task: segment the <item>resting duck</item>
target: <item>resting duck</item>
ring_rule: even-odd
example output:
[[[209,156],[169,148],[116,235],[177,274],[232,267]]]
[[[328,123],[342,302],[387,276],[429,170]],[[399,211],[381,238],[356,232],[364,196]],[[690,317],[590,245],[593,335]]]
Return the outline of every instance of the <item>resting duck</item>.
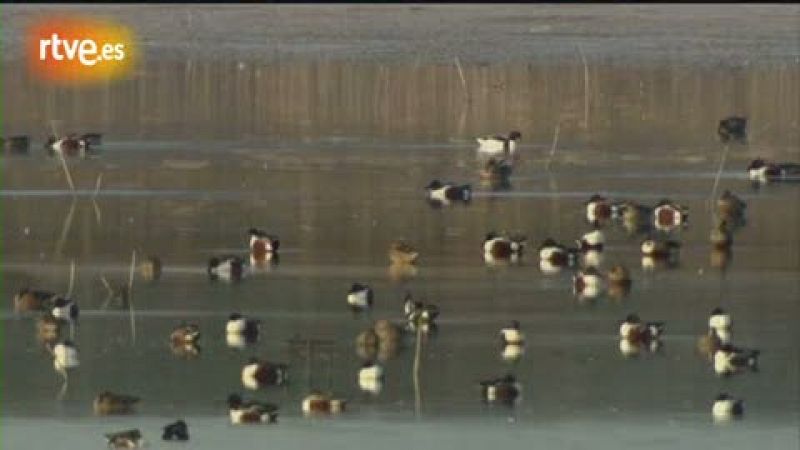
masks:
[[[557,272],[566,267],[573,267],[577,265],[579,253],[577,249],[569,249],[550,238],[543,242],[539,248],[540,268],[544,273],[552,273]]]
[[[229,318],[226,324],[226,341],[229,347],[242,348],[247,344],[253,343],[257,341],[259,336],[261,320],[247,318],[239,313],[232,313]]]
[[[66,137],[59,139],[53,136],[49,136],[45,144],[45,148],[53,154],[60,154],[65,157],[78,156],[85,157],[90,147],[88,140],[82,137],[78,138],[75,134],[71,134]]]
[[[620,338],[624,339],[630,342],[636,343],[640,342],[645,343],[658,340],[663,333],[664,327],[664,322],[650,322],[642,323],[637,314],[629,314],[624,321],[621,322],[619,329]]]
[[[591,224],[599,225],[612,217],[612,205],[608,199],[598,194],[594,194],[585,204],[587,221]]]
[[[162,271],[162,262],[158,256],[149,255],[139,266],[139,270],[140,274],[144,280],[149,281],[156,281],[160,279]]]
[[[0,139],[0,142],[2,142],[3,151],[8,154],[26,155],[29,151],[30,147],[30,140],[29,136],[23,135],[19,135],[15,136],[10,136],[4,139]]]
[[[245,424],[276,423],[278,415],[278,407],[274,404],[252,401],[244,402],[239,394],[230,394],[228,398],[229,416],[231,423],[236,425]]]
[[[743,401],[740,399],[734,399],[726,393],[721,393],[716,398],[712,406],[712,415],[715,421],[728,421],[732,419],[739,418],[743,415]]]
[[[280,242],[278,238],[265,232],[265,231],[254,228],[250,228],[248,232],[250,237],[249,246],[251,255],[255,260],[260,261],[271,259],[271,258],[279,248]]]
[[[60,296],[56,296],[51,311],[52,317],[69,322],[73,322],[77,320],[79,315],[79,308],[74,300],[65,298]]]
[[[521,330],[519,321],[515,320],[512,320],[509,326],[501,329],[499,334],[500,334],[501,343],[503,346],[512,345],[519,345],[524,344],[525,338],[524,334]]]
[[[185,421],[181,420],[177,420],[177,421],[169,424],[163,427],[162,440],[169,441],[175,440],[178,441],[188,441],[189,437],[188,426]]]
[[[727,376],[747,370],[758,371],[758,356],[761,354],[759,350],[743,349],[735,347],[729,343],[720,346],[714,354],[714,369],[717,374],[721,376]]]
[[[170,337],[170,342],[176,345],[185,344],[196,344],[200,337],[200,333],[199,326],[195,324],[190,324],[182,323],[171,332]]]
[[[28,311],[51,311],[54,305],[57,295],[49,291],[31,290],[27,288],[24,288],[17,293],[14,298],[15,311],[19,312]]]
[[[653,211],[651,207],[628,201],[625,201],[612,204],[612,217],[616,220],[620,221],[626,231],[630,234],[634,234],[648,231],[650,227],[650,219],[653,215]]]
[[[67,339],[54,345],[52,348],[52,353],[54,360],[54,366],[55,370],[65,376],[68,371],[79,366],[78,352],[76,347],[71,340]]]
[[[740,141],[744,141],[746,138],[746,131],[747,121],[746,117],[732,116],[720,120],[717,131],[719,137],[722,142],[727,142],[731,140]]]
[[[302,410],[305,415],[326,414],[337,414],[344,411],[347,403],[347,401],[342,399],[334,398],[330,395],[314,391],[304,398],[302,402]]]
[[[502,236],[491,232],[486,235],[482,245],[485,262],[505,261],[509,261],[513,262],[518,261],[523,251],[526,241],[525,236]]]
[[[606,277],[608,284],[608,291],[610,296],[617,298],[621,298],[628,294],[632,283],[628,269],[621,265],[618,264],[611,267],[607,272]]]
[[[374,295],[373,291],[369,286],[359,283],[354,283],[348,292],[347,297],[347,302],[351,309],[355,311],[359,311],[371,308],[374,301]]]
[[[573,292],[580,297],[589,299],[598,297],[604,291],[604,284],[602,276],[598,270],[594,267],[589,267],[573,275]]]
[[[379,394],[383,389],[384,371],[383,367],[376,363],[367,361],[369,362],[364,362],[358,373],[358,382],[360,390],[374,394]]]
[[[768,162],[761,158],[757,158],[750,163],[747,168],[749,177],[752,181],[764,183],[775,181],[796,181],[800,180],[800,164],[794,163],[774,163]]]
[[[641,249],[643,256],[658,259],[669,259],[676,256],[681,246],[679,242],[671,240],[665,240],[645,239],[641,245]]]
[[[746,206],[746,202],[728,190],[725,190],[718,200],[717,203],[717,210],[718,216],[724,219],[738,219],[743,217]]]
[[[599,251],[598,252],[603,250],[605,241],[605,235],[601,230],[597,229],[585,233],[577,242],[578,248],[581,252]]]
[[[489,135],[476,138],[479,145],[479,151],[483,153],[494,155],[514,155],[516,152],[516,143],[522,136],[520,132],[516,131],[511,131],[508,136],[496,135]]]
[[[662,199],[656,206],[653,211],[654,224],[656,229],[668,231],[686,224],[688,217],[688,210],[683,206],[666,199]]]
[[[502,403],[511,405],[517,401],[520,397],[522,388],[521,384],[517,382],[513,375],[509,374],[504,377],[481,381],[482,395],[485,401],[491,403]]]
[[[145,442],[139,429],[131,429],[117,432],[104,434],[105,439],[106,438],[108,447],[115,450],[144,448]]]
[[[472,194],[472,189],[470,185],[457,185],[453,183],[443,183],[438,180],[432,180],[426,188],[428,200],[436,205],[448,205],[454,202],[462,202],[467,203],[471,200]]]
[[[415,248],[405,241],[395,241],[391,243],[389,250],[389,258],[392,264],[401,264],[399,265],[413,264],[418,260],[419,253]]]
[[[427,324],[432,324],[439,315],[439,309],[436,305],[423,303],[418,301],[414,301],[411,294],[406,294],[404,302],[404,312],[408,322],[416,325]]]
[[[212,257],[209,261],[207,271],[209,277],[213,282],[220,279],[224,281],[240,281],[244,276],[245,261],[240,257],[236,256],[225,256],[223,257]]]
[[[259,360],[256,358],[250,358],[247,364],[242,368],[241,377],[242,382],[245,387],[252,390],[257,390],[267,386],[282,385],[288,380],[288,366],[281,363],[273,363]]]
[[[96,396],[93,402],[93,407],[95,414],[102,415],[107,415],[128,414],[133,412],[134,406],[140,402],[140,398],[135,396],[113,393],[109,391],[103,391]]]

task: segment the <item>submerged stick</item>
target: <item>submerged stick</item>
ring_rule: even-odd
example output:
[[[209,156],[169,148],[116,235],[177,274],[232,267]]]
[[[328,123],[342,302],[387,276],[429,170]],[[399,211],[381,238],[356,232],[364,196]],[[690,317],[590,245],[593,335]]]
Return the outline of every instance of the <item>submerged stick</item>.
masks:
[[[555,154],[556,149],[560,130],[560,119],[555,126],[554,135],[548,159],[546,163],[546,170],[549,170],[550,165],[553,158]]]
[[[136,259],[136,250],[134,249],[132,253],[131,263],[130,267],[128,285],[128,302],[130,319],[131,329],[131,334],[134,345],[136,341],[135,316],[133,303],[132,298],[133,298],[132,293],[133,284]]]
[[[712,211],[712,216],[714,213],[714,209],[710,206],[713,204],[713,200],[716,194],[717,189],[719,182],[726,160],[729,148],[730,147],[725,143],[719,166],[716,174],[714,182],[708,202],[709,207]]]
[[[68,288],[66,296],[68,298],[70,298],[72,294],[74,285],[74,281],[75,273],[76,268],[74,259],[72,259],[70,265],[70,274]]]
[[[75,191],[75,187],[68,167],[66,160],[62,152],[57,151],[62,168],[65,174],[66,179],[70,188],[74,195]]]
[[[76,207],[77,197],[73,197],[71,203],[70,208],[62,226],[62,232],[60,237],[56,245],[55,252],[57,256],[61,254],[71,227]]]
[[[101,171],[97,178],[94,192],[91,198],[95,214],[95,218],[99,226],[101,223],[101,212],[99,207],[96,201],[96,196],[98,195],[101,185],[103,174]]]
[[[419,416],[421,407],[421,394],[419,372],[421,361],[422,328],[418,323],[417,326],[415,353],[413,368],[413,383],[415,395],[415,413],[417,417]]]
[[[581,45],[578,42],[578,49],[584,69],[584,121],[583,125],[584,129],[588,129],[589,119],[588,120],[589,113],[589,70],[587,62]]]
[[[454,60],[461,81],[462,87],[464,91],[465,100],[470,104],[470,99],[469,92],[467,86],[466,81],[460,62],[459,58],[455,55]]]

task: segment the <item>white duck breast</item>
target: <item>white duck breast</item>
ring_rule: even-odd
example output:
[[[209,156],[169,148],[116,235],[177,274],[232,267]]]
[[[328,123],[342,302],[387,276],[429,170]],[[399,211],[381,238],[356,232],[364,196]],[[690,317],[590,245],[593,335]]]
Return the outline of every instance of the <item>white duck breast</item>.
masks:
[[[521,358],[524,354],[524,346],[520,344],[507,344],[502,348],[501,356],[504,361],[508,361],[512,362],[517,360]]]
[[[602,263],[604,259],[603,253],[599,251],[595,250],[590,250],[583,255],[583,264],[587,267],[599,267]]]
[[[622,355],[629,357],[637,355],[640,351],[640,347],[635,343],[632,342],[624,338],[619,341],[619,349]]]
[[[241,375],[241,380],[243,385],[248,389],[252,390],[256,390],[259,388],[259,384],[255,376],[260,365],[254,363],[253,364],[249,364],[243,367]]]
[[[551,246],[549,247],[545,247],[540,250],[539,255],[541,260],[551,260],[555,255],[559,253],[563,253],[563,249],[559,247]]]
[[[72,310],[75,306],[72,301],[66,303],[62,306],[55,306],[52,310],[52,314],[55,318],[68,320],[72,318]]]
[[[514,328],[505,328],[500,331],[502,338],[503,342],[510,344],[520,344],[524,342],[525,338],[524,334],[518,329]]]
[[[246,321],[243,317],[238,319],[229,320],[226,325],[226,333],[230,334],[235,333],[240,334],[245,332],[246,326]]]
[[[768,166],[764,166],[759,168],[753,168],[748,171],[750,179],[753,181],[763,181],[767,179],[767,172]]]
[[[737,401],[729,398],[729,399],[716,400],[713,404],[712,409],[712,414],[715,419],[720,420],[725,420],[730,419],[738,415],[737,406]]]
[[[76,348],[62,344],[58,344],[53,347],[54,365],[57,370],[70,369],[79,366],[78,354]]]
[[[588,222],[595,222],[598,218],[597,210],[600,204],[599,202],[591,202],[586,205],[586,218]]]
[[[731,355],[726,352],[717,350],[714,355],[714,369],[716,373],[720,375],[730,373],[735,371],[736,369],[730,361]]]
[[[231,281],[233,276],[233,265],[231,260],[224,260],[219,265],[212,269],[212,271],[216,276],[225,281]],[[244,275],[244,268],[242,268],[242,278]]]
[[[446,185],[436,189],[429,189],[428,193],[430,199],[439,201],[443,203],[449,203],[449,200],[447,199],[446,192],[449,186]]]
[[[639,331],[641,325],[637,323],[623,322],[620,326],[619,333],[621,338],[628,339],[631,337],[637,332]]]
[[[491,136],[476,138],[476,139],[479,144],[479,151],[483,153],[490,154],[496,156],[501,154],[505,154],[507,147],[509,154],[514,154],[516,150],[516,145],[514,140],[507,140]]]
[[[241,333],[226,333],[226,344],[229,348],[242,349],[246,347],[246,340],[245,336]]]
[[[366,289],[358,291],[349,293],[347,297],[347,301],[349,305],[359,307],[368,307],[370,304],[369,299],[370,295],[370,290]]]
[[[540,269],[543,273],[548,274],[554,274],[558,273],[563,269],[559,266],[554,264],[548,259],[542,259],[540,262]]]
[[[731,317],[727,314],[714,314],[709,319],[709,327],[716,330],[725,329],[729,328],[731,325]]]
[[[600,230],[594,230],[583,234],[582,238],[583,241],[592,246],[596,246],[601,245],[605,243],[605,238],[604,233]]]

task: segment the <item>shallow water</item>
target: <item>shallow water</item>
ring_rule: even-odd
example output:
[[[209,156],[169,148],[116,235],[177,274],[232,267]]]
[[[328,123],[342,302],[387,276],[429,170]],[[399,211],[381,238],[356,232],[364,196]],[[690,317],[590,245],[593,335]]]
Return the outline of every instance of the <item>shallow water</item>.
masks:
[[[10,67],[4,77],[5,134],[30,133],[38,140],[52,118],[65,128],[103,130],[106,139],[97,157],[69,163],[79,191],[71,195],[58,163],[44,156],[36,140],[31,156],[2,158],[2,308],[2,448],[102,448],[102,433],[140,426],[153,448],[171,448],[159,441],[160,426],[180,416],[189,422],[193,449],[243,448],[268,441],[270,448],[351,447],[422,448],[617,448],[622,445],[650,448],[796,448],[800,365],[796,319],[800,313],[800,184],[752,186],[743,170],[754,156],[797,161],[799,154],[798,64],[788,60],[730,67],[702,67],[666,59],[630,65],[590,58],[591,88],[584,90],[583,68],[577,60],[481,65],[464,61],[469,103],[455,69],[447,64],[328,61],[272,61],[263,65],[153,58],[133,80],[88,90],[51,88],[29,81],[20,67]],[[684,243],[677,268],[643,270],[638,246],[643,237],[610,225],[603,267],[620,262],[632,270],[633,286],[628,297],[581,301],[572,294],[569,271],[547,276],[539,270],[535,249],[546,236],[570,243],[588,229],[582,203],[595,192],[651,204],[666,196],[689,207],[689,226],[672,235]],[[355,336],[376,318],[400,319],[406,290],[442,308],[439,329],[422,343],[417,384],[414,375],[414,336],[408,335],[398,354],[384,362],[388,376],[378,396],[358,390]],[[82,362],[65,387],[35,333],[35,315],[14,313],[12,295],[25,286],[66,292],[71,259],[78,265],[74,294],[82,309],[75,335]],[[229,426],[225,401],[229,392],[242,391],[239,369],[250,354],[291,364],[291,384],[247,395],[281,405],[279,426],[241,429]],[[696,349],[696,340],[705,330],[708,312],[718,304],[732,313],[736,344],[763,350],[760,371],[720,380]],[[281,261],[237,284],[209,283],[204,266],[212,254],[247,252],[246,229],[260,226],[281,237]],[[708,240],[712,219],[708,201],[723,152],[727,158],[716,193],[730,189],[748,201],[747,223],[738,230],[725,270],[716,268]],[[472,136],[512,127],[522,129],[521,159],[505,188],[481,185]],[[616,337],[617,322],[630,312],[668,324],[661,352],[630,359],[621,356]],[[134,248],[140,258],[154,253],[164,260],[164,275],[156,282],[135,278],[132,316],[108,299],[100,277],[123,284]],[[481,258],[481,240],[491,229],[524,233],[530,249],[518,266],[488,267]],[[331,390],[351,400],[351,411],[333,420],[305,419],[299,401],[312,388]],[[523,384],[522,401],[513,408],[483,405],[477,381],[513,372]],[[257,344],[242,351],[225,346],[224,321],[233,310],[263,319],[263,335]],[[435,209],[425,202],[423,187],[434,178],[473,184],[472,204]],[[91,399],[104,388],[143,397],[136,415],[113,418],[93,417]],[[197,322],[203,333],[199,358],[188,360],[173,355],[167,341],[171,329],[183,320]],[[715,140],[716,120],[734,112],[751,117],[750,142],[725,148]],[[529,341],[518,363],[502,362],[496,331],[513,319],[520,320]],[[386,252],[392,239],[407,239],[422,251],[416,275],[391,272]],[[729,424],[713,424],[710,403],[723,390],[746,401],[745,419]],[[377,293],[372,312],[355,316],[345,307],[345,293],[354,280],[370,284]],[[326,341],[308,357],[306,347],[289,341]],[[557,123],[560,131],[550,170],[545,170]],[[775,54],[799,52],[785,41]]]

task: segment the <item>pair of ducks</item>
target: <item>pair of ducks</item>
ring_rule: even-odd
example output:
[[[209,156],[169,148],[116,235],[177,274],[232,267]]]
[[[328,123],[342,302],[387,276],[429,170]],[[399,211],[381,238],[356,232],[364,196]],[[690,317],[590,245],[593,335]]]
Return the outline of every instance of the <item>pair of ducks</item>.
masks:
[[[231,423],[236,425],[251,424],[273,424],[277,423],[279,409],[277,405],[270,403],[251,400],[245,402],[239,394],[231,394],[228,398],[229,418]],[[321,392],[313,391],[302,400],[301,407],[304,415],[335,414],[345,411],[347,401]]]
[[[227,345],[232,348],[243,348],[247,345],[257,342],[260,331],[261,321],[257,319],[248,318],[237,312],[229,315],[225,329]],[[197,324],[183,322],[170,333],[170,342],[174,351],[178,354],[185,356],[196,356],[199,352],[197,345],[201,336],[200,328]]]
[[[698,348],[701,352],[711,356],[714,371],[718,376],[726,377],[747,371],[758,371],[758,364],[759,350],[736,347],[732,344],[731,331],[732,322],[729,314],[719,307],[712,310],[709,317],[707,334],[698,340]]]
[[[253,266],[260,266],[272,262],[277,262],[278,255],[278,251],[280,244],[278,237],[256,228],[252,228],[248,230],[249,237],[250,263]],[[246,274],[245,270],[247,266],[243,258],[235,255],[229,255],[220,257],[213,257],[209,260],[207,268],[207,274],[212,281],[220,280],[237,282],[242,280]]]
[[[573,292],[581,300],[585,299],[590,300],[598,297],[607,291],[612,297],[621,298],[625,296],[630,290],[632,283],[629,272],[624,266],[618,264],[611,267],[604,276],[594,265],[580,271],[573,276]]]

